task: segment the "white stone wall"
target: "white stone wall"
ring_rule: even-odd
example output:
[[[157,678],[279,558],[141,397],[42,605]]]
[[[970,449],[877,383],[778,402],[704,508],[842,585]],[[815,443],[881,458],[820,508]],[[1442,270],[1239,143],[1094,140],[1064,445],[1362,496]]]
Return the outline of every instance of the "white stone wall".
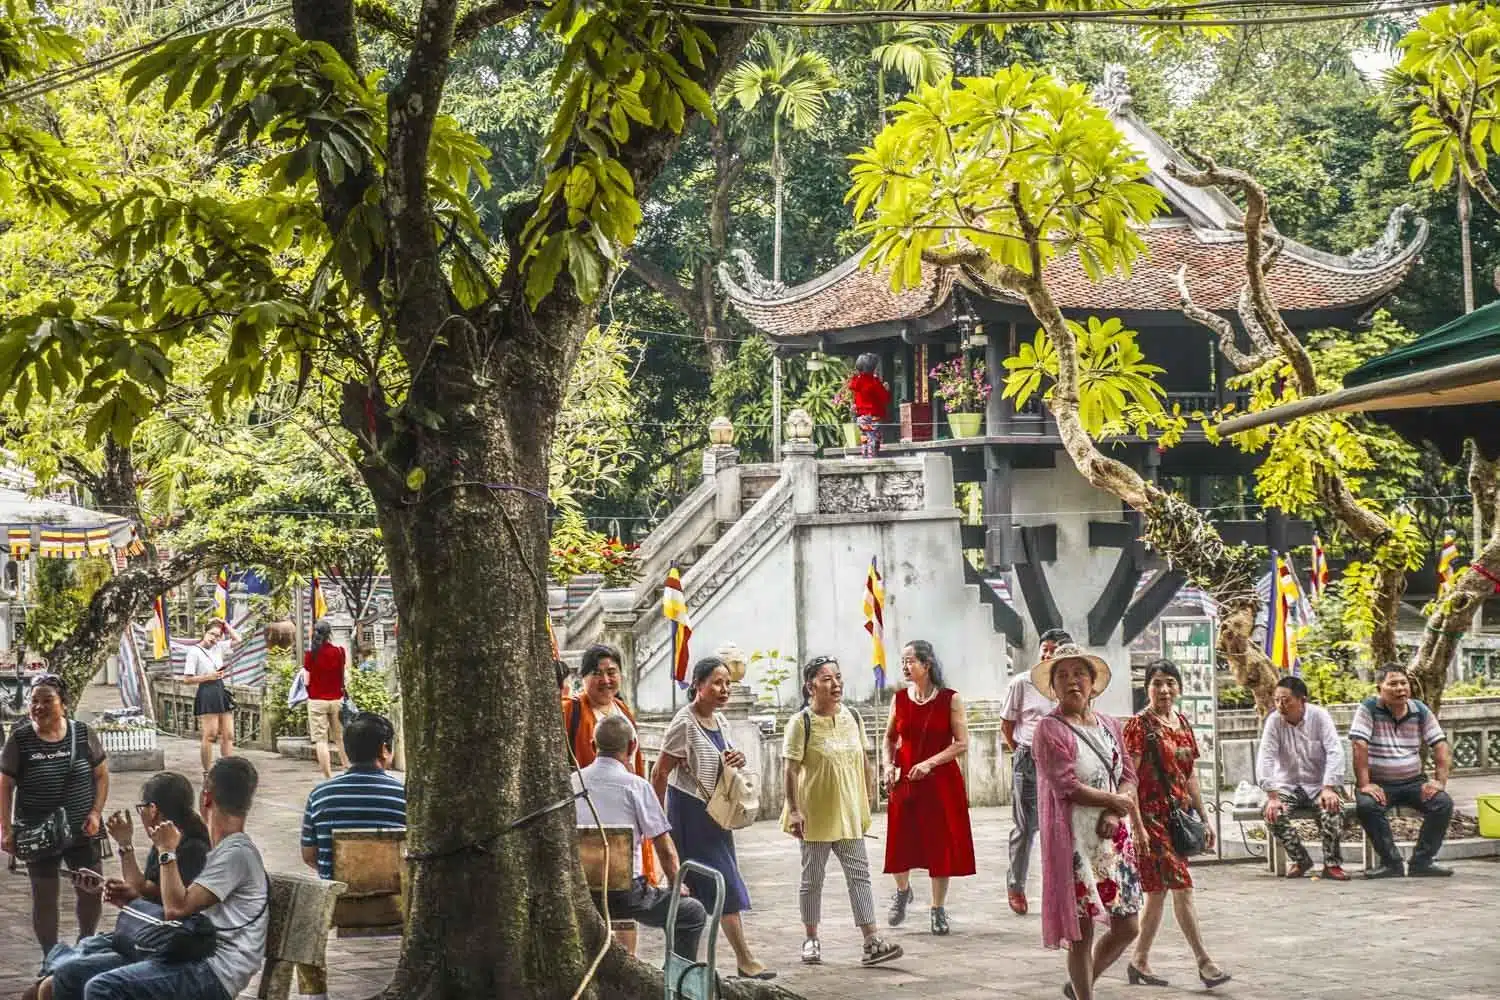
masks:
[[[1063,619],[1063,625],[1080,644],[1088,644],[1088,613],[1107,582],[1120,554],[1117,548],[1089,548],[1089,521],[1123,521],[1118,501],[1091,486],[1064,455],[1059,455],[1055,469],[1020,469],[1013,472],[1013,508],[1018,526],[1057,524],[1057,561],[1043,564],[1055,603]],[[1122,718],[1131,714],[1129,654],[1117,628],[1108,645],[1093,650],[1113,667],[1113,680],[1098,702],[1100,709]],[[1026,645],[1016,656],[1022,667],[1037,662],[1037,638],[1019,586],[1013,586],[1014,603],[1027,623]]]

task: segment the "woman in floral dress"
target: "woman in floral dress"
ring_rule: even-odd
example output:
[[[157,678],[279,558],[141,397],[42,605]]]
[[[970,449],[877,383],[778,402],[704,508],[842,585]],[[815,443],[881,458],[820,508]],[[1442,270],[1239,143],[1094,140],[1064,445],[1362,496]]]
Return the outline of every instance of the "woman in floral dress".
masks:
[[[1068,948],[1068,982],[1063,993],[1073,1000],[1093,1000],[1095,980],[1117,960],[1135,937],[1143,892],[1134,857],[1147,846],[1135,795],[1136,776],[1118,720],[1093,710],[1092,700],[1110,681],[1110,669],[1104,660],[1068,643],[1034,668],[1030,679],[1042,694],[1057,701],[1059,707],[1038,722],[1033,738],[1033,753],[1037,764],[1043,876],[1042,914],[1044,946]],[[1095,941],[1095,922],[1107,924],[1107,931]]]
[[[1173,802],[1180,808],[1195,810],[1200,819],[1205,817],[1196,765],[1200,753],[1190,725],[1175,706],[1182,684],[1180,670],[1169,660],[1157,659],[1146,667],[1147,707],[1129,720],[1124,729],[1125,747],[1139,775],[1139,804],[1151,846],[1140,857],[1141,878],[1146,896],[1140,932],[1127,973],[1130,983],[1163,986],[1169,983],[1151,972],[1149,953],[1161,921],[1167,892],[1171,891],[1175,918],[1196,958],[1198,975],[1206,989],[1218,986],[1232,979],[1211,958],[1203,941],[1192,897],[1193,883],[1187,860],[1174,850],[1167,822]],[[1213,828],[1207,827],[1206,848],[1214,846]]]

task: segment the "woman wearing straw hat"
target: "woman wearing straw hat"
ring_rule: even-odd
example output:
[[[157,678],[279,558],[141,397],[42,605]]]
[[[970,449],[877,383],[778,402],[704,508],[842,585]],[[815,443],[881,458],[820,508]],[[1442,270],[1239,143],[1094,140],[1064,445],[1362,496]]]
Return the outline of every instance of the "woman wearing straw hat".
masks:
[[[1093,710],[1092,701],[1110,682],[1111,670],[1104,660],[1072,644],[1063,644],[1032,670],[1031,679],[1039,691],[1059,704],[1037,724],[1032,741],[1037,768],[1043,880],[1042,915],[1044,946],[1068,948],[1068,983],[1062,992],[1073,1000],[1092,1000],[1097,978],[1122,955],[1137,933],[1142,892],[1135,854],[1147,848],[1146,837],[1135,796],[1136,771],[1124,747],[1122,727],[1116,719]],[[1108,930],[1095,941],[1095,922],[1107,923]]]

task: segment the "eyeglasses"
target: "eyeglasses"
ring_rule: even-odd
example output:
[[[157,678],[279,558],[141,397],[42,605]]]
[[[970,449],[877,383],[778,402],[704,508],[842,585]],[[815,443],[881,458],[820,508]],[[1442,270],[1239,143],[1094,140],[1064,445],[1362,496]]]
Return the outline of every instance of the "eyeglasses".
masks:
[[[828,664],[839,665],[837,658],[832,656],[820,656],[813,659],[807,663],[805,670],[811,672],[819,669],[823,666]]]

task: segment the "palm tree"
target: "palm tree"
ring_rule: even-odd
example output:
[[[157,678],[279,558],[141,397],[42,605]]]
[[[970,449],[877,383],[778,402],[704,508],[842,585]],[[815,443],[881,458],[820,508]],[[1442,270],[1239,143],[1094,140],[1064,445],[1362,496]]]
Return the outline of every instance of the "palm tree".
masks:
[[[952,58],[949,49],[943,47],[943,33],[934,25],[881,22],[870,27],[871,57],[877,62],[877,103],[882,127],[886,122],[886,77],[888,72],[898,72],[909,86],[935,82],[952,71]],[[896,0],[885,0],[881,5],[894,4]]]
[[[826,95],[839,85],[827,58],[815,52],[798,50],[795,40],[780,43],[771,33],[762,33],[751,44],[749,55],[724,78],[717,95],[717,103],[722,108],[736,101],[745,113],[752,113],[766,101],[770,106],[772,144],[771,173],[773,182],[774,222],[772,279],[781,282],[783,193],[786,168],[781,146],[781,131],[783,122],[798,132],[810,128],[826,108]]]

